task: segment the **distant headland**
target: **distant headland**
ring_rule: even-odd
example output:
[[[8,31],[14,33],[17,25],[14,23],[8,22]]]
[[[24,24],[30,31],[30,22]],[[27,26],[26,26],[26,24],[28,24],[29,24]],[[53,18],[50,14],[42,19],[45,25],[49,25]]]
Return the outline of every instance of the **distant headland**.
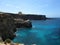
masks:
[[[23,14],[22,12],[18,12],[18,14],[11,13],[1,12],[0,13],[4,14],[11,15],[15,18],[19,18],[32,20],[46,20],[46,15],[42,15],[34,14]]]

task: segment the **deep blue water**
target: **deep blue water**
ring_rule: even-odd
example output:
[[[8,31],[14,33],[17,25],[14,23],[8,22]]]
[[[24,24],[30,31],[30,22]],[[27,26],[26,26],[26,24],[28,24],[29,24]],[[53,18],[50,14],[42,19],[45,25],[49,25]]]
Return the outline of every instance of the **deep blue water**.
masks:
[[[31,44],[29,45],[33,44],[40,45],[60,45],[60,19],[52,19],[48,20],[32,20],[32,25],[34,26],[30,29],[25,28],[21,28],[17,29],[16,35],[17,35],[13,41],[15,42],[22,43],[27,45]]]

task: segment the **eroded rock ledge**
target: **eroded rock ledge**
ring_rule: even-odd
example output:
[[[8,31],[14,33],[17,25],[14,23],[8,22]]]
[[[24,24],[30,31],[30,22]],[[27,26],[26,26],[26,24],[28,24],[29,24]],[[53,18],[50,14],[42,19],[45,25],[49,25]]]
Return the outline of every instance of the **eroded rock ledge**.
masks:
[[[31,21],[29,20],[18,19],[14,19],[15,21],[16,28],[31,28],[32,26]]]

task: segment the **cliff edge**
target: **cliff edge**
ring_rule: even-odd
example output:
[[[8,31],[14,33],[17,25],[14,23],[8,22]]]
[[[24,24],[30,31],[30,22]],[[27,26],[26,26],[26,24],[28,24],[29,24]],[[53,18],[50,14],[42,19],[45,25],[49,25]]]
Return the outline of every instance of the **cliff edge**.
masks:
[[[29,21],[22,19],[18,18],[20,19],[18,20],[11,15],[2,13],[1,15],[0,13],[0,36],[3,40],[3,41],[7,39],[12,39],[10,40],[14,39],[15,35],[16,37],[15,32],[17,31],[16,28],[21,28],[21,27],[25,28],[23,27],[30,28],[32,27],[31,21],[30,23],[30,19]]]

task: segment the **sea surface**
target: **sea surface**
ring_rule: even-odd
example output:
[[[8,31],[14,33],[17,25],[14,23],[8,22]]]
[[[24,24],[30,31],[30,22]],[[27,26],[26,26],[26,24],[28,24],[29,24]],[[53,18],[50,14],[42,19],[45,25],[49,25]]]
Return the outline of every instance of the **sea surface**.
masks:
[[[17,35],[14,39],[13,42],[22,43],[26,45],[30,45],[34,44],[39,45],[60,45],[60,19],[48,19],[46,20],[31,20],[32,24],[32,28],[18,28],[16,32],[16,36]]]

